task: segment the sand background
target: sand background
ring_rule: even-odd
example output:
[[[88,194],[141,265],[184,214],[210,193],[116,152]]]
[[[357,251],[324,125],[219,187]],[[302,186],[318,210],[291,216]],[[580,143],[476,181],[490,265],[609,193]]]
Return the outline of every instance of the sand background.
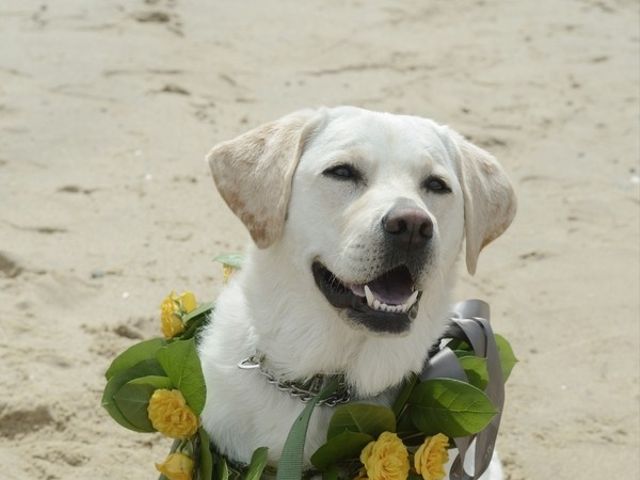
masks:
[[[173,1],[2,0],[0,6],[0,473],[2,479],[78,479],[155,478],[152,462],[163,458],[170,442],[162,438],[131,433],[117,426],[99,406],[105,369],[116,354],[135,341],[156,334],[158,301],[170,290],[192,289],[202,299],[214,299],[221,287],[221,271],[211,260],[218,253],[239,250],[249,239],[241,224],[227,211],[213,187],[202,157],[213,144],[300,107],[346,104],[426,116],[447,123],[494,153],[511,173],[521,204],[514,226],[482,254],[477,276],[462,275],[457,297],[481,297],[492,303],[494,327],[510,338],[521,361],[513,374],[499,447],[510,479],[639,478],[639,280],[639,15],[637,2],[581,0],[445,1]]]

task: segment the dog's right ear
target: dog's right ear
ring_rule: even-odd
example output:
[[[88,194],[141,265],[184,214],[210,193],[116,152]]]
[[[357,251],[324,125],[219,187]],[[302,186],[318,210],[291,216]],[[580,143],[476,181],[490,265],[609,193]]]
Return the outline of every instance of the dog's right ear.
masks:
[[[493,156],[481,148],[473,144],[456,132],[444,126],[445,142],[453,142],[453,152],[459,163],[459,169],[460,181],[464,197],[464,213],[466,245],[466,262],[469,273],[475,274],[479,253],[484,247],[503,233],[511,223],[516,213],[517,203],[512,185],[505,171]]]
[[[282,232],[287,212],[293,176],[304,147],[305,142],[324,117],[321,110],[301,110],[256,128],[232,140],[220,143],[211,150],[207,157],[217,188],[227,204],[234,213],[245,224],[258,248],[266,248],[279,238]]]

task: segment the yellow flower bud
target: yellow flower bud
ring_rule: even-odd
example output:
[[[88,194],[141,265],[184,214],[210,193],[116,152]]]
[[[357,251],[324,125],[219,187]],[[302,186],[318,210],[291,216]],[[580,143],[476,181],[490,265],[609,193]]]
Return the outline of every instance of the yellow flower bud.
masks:
[[[194,464],[193,459],[186,455],[181,453],[173,453],[168,455],[164,462],[160,464],[155,464],[157,470],[170,480],[192,480],[192,476]]]
[[[223,264],[223,283],[226,284],[231,276],[235,271],[236,269],[233,267],[229,265],[225,264]]]
[[[176,295],[173,292],[163,300],[161,304],[161,329],[165,338],[170,339],[184,331],[185,327],[179,315],[180,311],[180,307],[177,301]]]
[[[383,432],[376,441],[370,443],[362,450],[360,458],[366,470],[367,478],[371,480],[406,480],[409,473],[409,455],[407,450],[401,440],[395,433],[387,432]]]
[[[446,474],[444,468],[449,459],[448,452],[448,445],[449,441],[448,437],[440,433],[432,437],[427,437],[424,442],[416,452],[414,458],[414,466],[417,473],[421,475],[424,480],[442,480]]]
[[[183,292],[179,297],[179,301],[181,308],[184,313],[189,313],[197,308],[197,304],[195,295],[191,292]]]
[[[198,419],[194,412],[188,406],[181,392],[178,390],[156,389],[150,399],[147,411],[149,419],[153,427],[158,431],[169,437],[176,439],[188,438],[196,433],[198,426]]]

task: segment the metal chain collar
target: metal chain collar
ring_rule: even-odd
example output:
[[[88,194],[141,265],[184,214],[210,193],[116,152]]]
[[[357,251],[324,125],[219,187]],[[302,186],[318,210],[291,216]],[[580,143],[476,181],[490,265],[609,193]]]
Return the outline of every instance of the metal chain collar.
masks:
[[[258,370],[267,380],[267,382],[275,386],[278,390],[288,393],[291,397],[296,398],[305,403],[318,395],[329,376],[322,374],[317,374],[305,381],[297,381],[279,380],[274,373],[268,370],[264,365],[265,356],[257,353],[246,358],[237,364],[238,368],[245,370]],[[340,379],[338,386],[335,392],[326,398],[318,400],[318,404],[330,407],[334,407],[340,404],[348,403],[352,398],[352,389],[345,379],[343,375],[337,375]]]

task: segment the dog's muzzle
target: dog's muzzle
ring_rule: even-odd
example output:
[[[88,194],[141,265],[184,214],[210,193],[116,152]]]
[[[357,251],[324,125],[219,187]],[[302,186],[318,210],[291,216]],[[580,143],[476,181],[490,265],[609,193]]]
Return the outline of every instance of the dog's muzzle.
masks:
[[[414,278],[407,267],[403,265],[394,268],[364,284],[352,284],[343,282],[317,260],[312,267],[314,278],[318,287],[330,304],[344,312],[349,320],[374,332],[399,334],[408,331],[412,320],[417,316],[419,302],[422,292],[416,290]]]
[[[379,224],[383,235],[384,255],[380,262],[383,273],[361,284],[350,283],[343,281],[319,261],[315,261],[312,266],[313,275],[317,285],[331,305],[341,310],[349,320],[374,332],[399,334],[408,331],[412,320],[417,316],[420,298],[423,293],[417,289],[416,284],[432,252],[432,241],[434,234],[434,225],[429,213],[407,198],[400,198],[384,216]]]

